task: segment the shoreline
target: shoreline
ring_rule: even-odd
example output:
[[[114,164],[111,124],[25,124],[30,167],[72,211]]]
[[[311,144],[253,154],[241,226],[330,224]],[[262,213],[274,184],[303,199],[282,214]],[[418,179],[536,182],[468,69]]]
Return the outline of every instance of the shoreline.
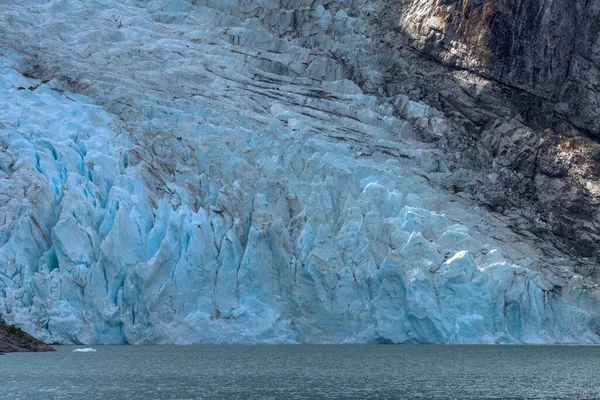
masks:
[[[4,320],[0,318],[0,355],[17,352],[51,352],[56,350],[49,345],[25,332],[16,326],[7,324]]]

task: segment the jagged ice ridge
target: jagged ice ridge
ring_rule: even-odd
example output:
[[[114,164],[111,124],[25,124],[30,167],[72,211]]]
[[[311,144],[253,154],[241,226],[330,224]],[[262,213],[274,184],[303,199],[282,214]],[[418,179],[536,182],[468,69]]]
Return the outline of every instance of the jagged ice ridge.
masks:
[[[0,105],[0,311],[5,319],[48,341],[67,343],[509,343],[598,342],[598,292],[592,284],[558,265],[543,269],[543,256],[484,209],[440,187],[452,166],[434,144],[419,142],[416,129],[441,136],[449,127],[441,112],[402,96],[384,99],[369,95],[345,76],[335,52],[354,57],[364,68],[365,85],[378,85],[377,71],[369,68],[369,32],[364,20],[348,11],[377,12],[377,2],[346,1],[334,13],[309,1],[150,1],[98,2],[10,0],[1,15]]]

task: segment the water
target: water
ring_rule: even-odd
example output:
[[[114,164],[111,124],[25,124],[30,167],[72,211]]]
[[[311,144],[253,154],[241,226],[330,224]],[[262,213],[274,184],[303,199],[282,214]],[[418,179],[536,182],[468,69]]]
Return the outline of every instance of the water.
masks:
[[[99,351],[92,353],[74,353],[75,346],[57,346],[57,353],[25,353],[0,356],[0,398],[17,399],[210,399],[312,399],[335,398],[476,399],[600,399],[600,346],[406,346],[380,345],[218,346],[92,346]]]

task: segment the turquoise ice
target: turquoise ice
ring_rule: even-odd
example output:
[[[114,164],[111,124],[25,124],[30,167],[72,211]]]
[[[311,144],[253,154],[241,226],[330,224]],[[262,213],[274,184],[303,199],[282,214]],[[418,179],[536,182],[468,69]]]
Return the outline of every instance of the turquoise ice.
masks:
[[[55,1],[9,0],[0,17],[0,239],[0,312],[6,320],[47,341],[78,344],[115,343],[511,343],[600,342],[598,288],[568,270],[565,261],[548,259],[534,245],[513,233],[502,221],[466,197],[450,193],[443,184],[458,167],[431,142],[421,142],[417,133],[439,138],[449,127],[441,112],[401,95],[374,97],[345,77],[345,67],[336,61],[335,53],[351,54],[364,69],[363,88],[382,84],[366,49],[370,40],[364,19],[348,10],[366,10],[378,2],[345,1],[333,12],[310,1]]]

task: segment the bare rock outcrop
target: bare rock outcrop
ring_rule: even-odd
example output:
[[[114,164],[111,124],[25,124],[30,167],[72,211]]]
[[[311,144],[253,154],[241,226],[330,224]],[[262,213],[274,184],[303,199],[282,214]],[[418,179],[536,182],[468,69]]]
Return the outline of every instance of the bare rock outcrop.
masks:
[[[16,326],[6,324],[0,317],[0,354],[14,352],[44,352],[55,351],[52,347],[26,333]]]
[[[447,138],[447,151],[460,151],[462,159],[478,167],[479,175],[467,178],[479,183],[471,186],[466,180],[453,185],[469,186],[468,191],[490,207],[513,221],[516,230],[534,234],[551,241],[563,251],[587,263],[587,272],[595,272],[593,264],[600,256],[600,217],[598,210],[600,203],[600,48],[600,1],[568,0],[551,1],[541,0],[390,0],[379,25],[380,34],[390,49],[409,61],[402,71],[391,69],[386,77],[389,86],[412,86],[412,95],[441,108],[456,121],[458,134]]]

